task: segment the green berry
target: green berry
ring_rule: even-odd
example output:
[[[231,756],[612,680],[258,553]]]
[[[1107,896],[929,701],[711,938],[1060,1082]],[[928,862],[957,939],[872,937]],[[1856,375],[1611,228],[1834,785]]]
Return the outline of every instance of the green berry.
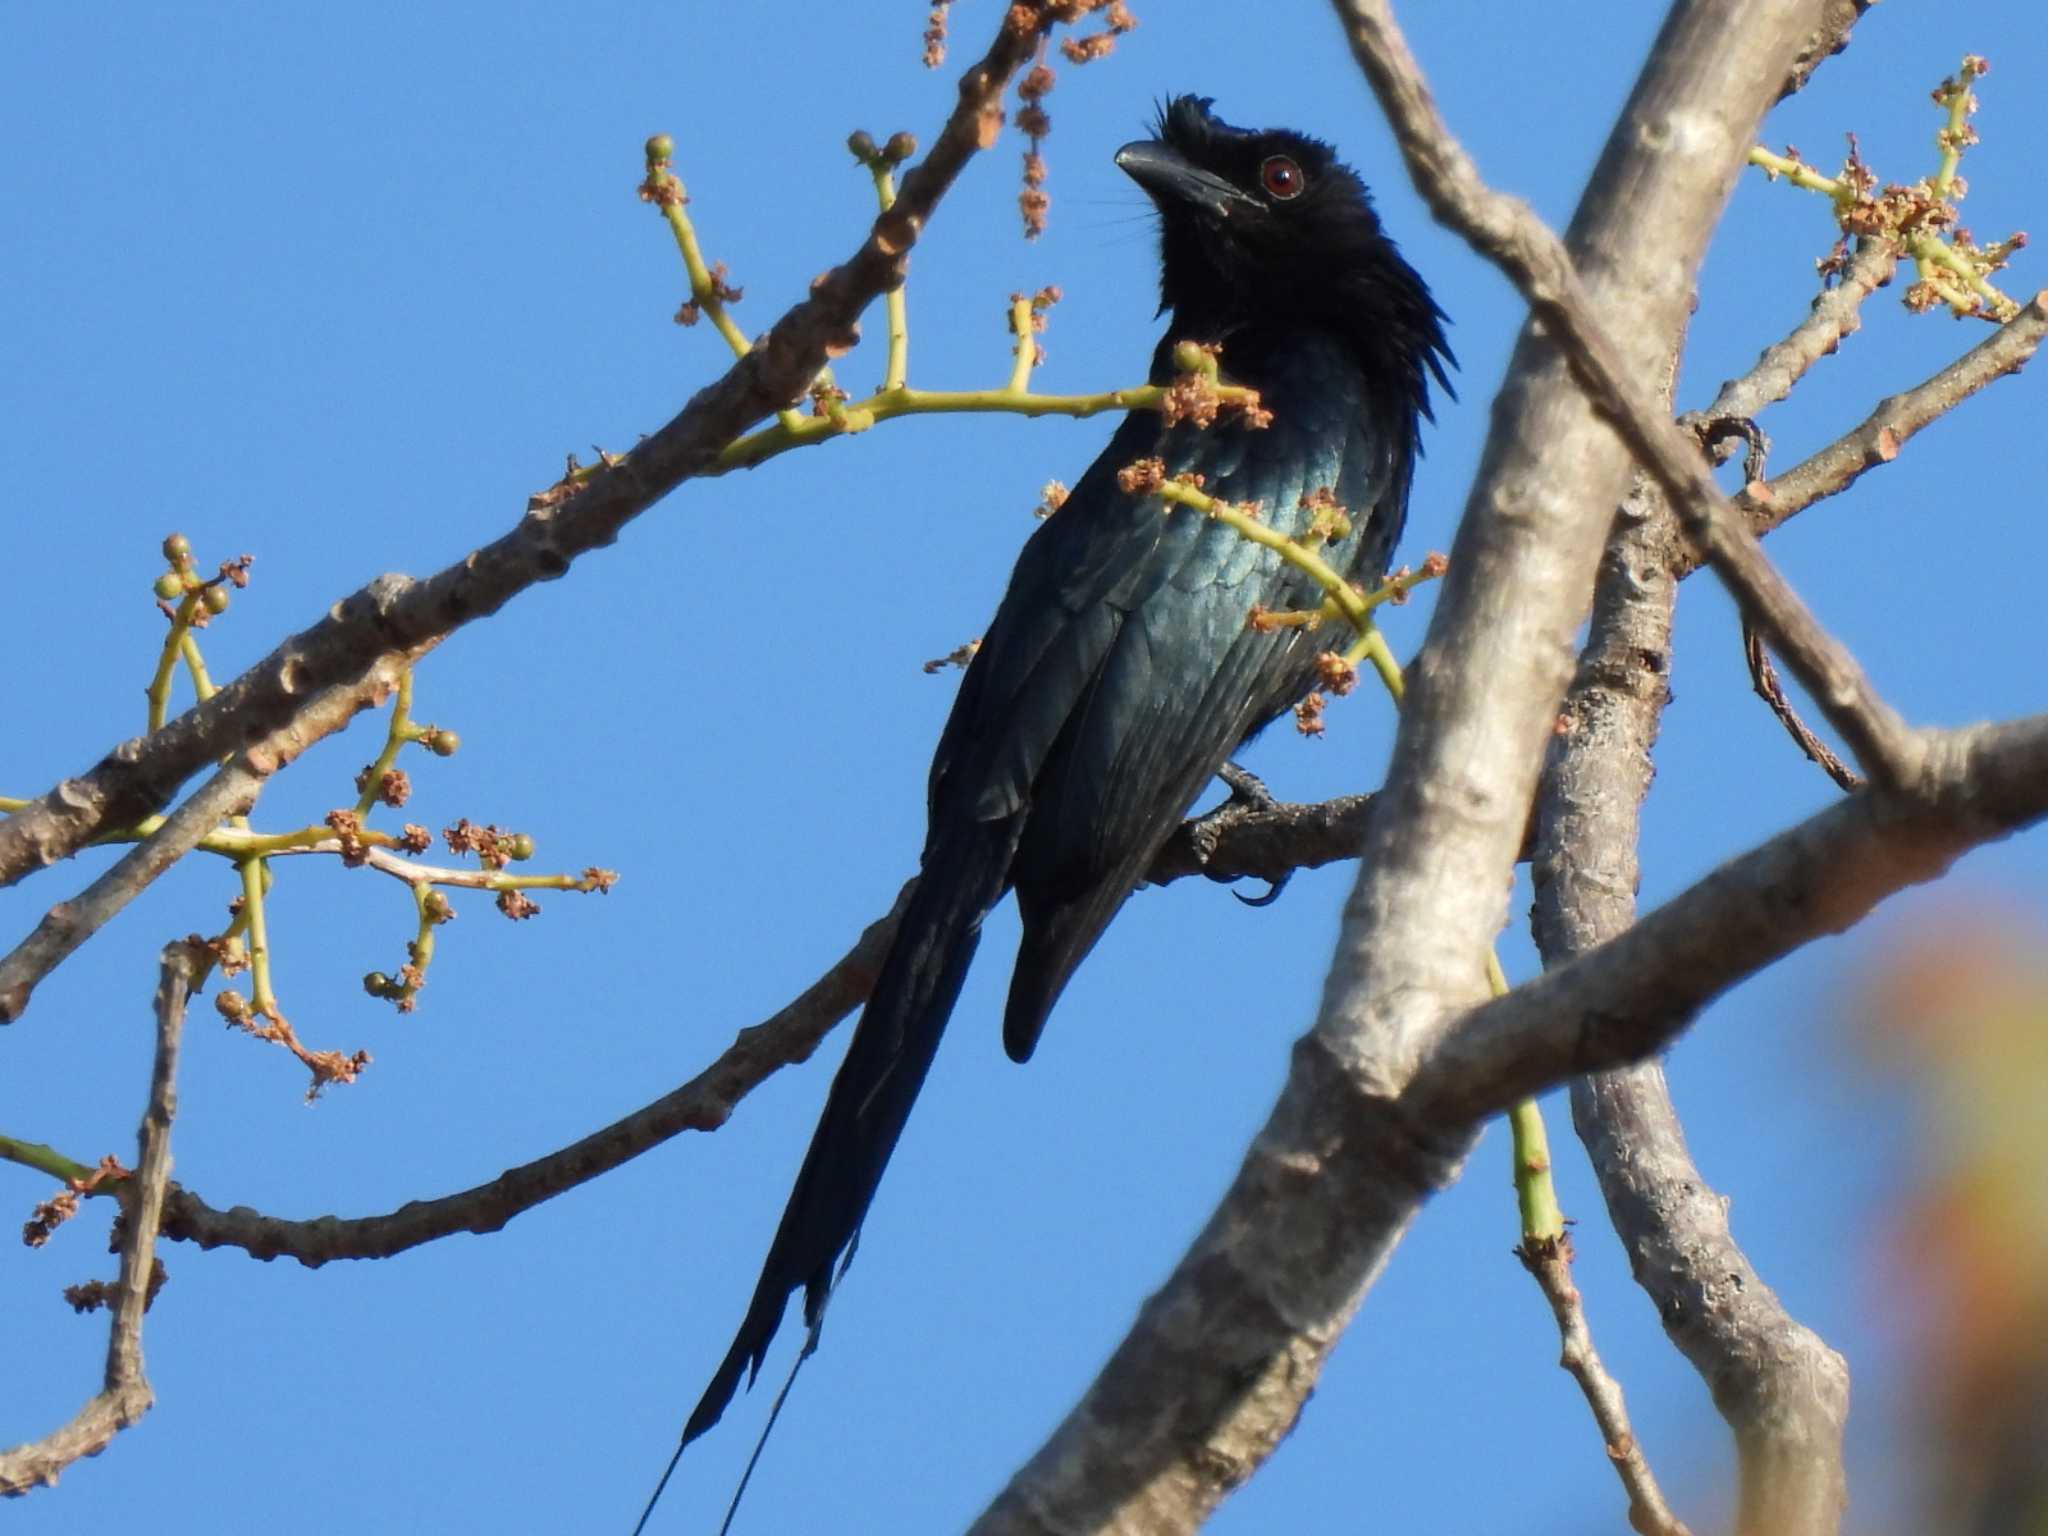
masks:
[[[162,553],[166,559],[175,563],[181,563],[190,557],[191,547],[187,538],[180,533],[174,532],[165,538],[162,545]]]
[[[385,973],[374,971],[363,976],[362,983],[365,992],[374,997],[388,997],[392,990],[391,978]]]
[[[165,572],[157,577],[153,585],[153,590],[158,599],[168,602],[183,596],[184,586],[182,578],[175,572]]]
[[[916,138],[908,132],[899,131],[891,136],[883,147],[882,158],[890,164],[900,164],[913,156],[916,152],[918,147]]]
[[[443,758],[453,756],[460,748],[460,737],[454,730],[438,729],[425,736],[424,743],[431,752]]]
[[[530,834],[521,833],[510,838],[504,845],[504,850],[509,858],[514,861],[525,861],[531,859],[535,852],[535,842]]]
[[[645,149],[647,160],[650,165],[665,165],[672,159],[674,144],[671,134],[662,133],[650,137],[646,142]]]
[[[216,615],[224,613],[230,604],[230,594],[224,584],[205,585],[201,590],[201,602],[209,613]]]
[[[864,130],[857,130],[850,134],[846,142],[848,150],[855,158],[865,163],[877,158],[878,148],[872,136]]]

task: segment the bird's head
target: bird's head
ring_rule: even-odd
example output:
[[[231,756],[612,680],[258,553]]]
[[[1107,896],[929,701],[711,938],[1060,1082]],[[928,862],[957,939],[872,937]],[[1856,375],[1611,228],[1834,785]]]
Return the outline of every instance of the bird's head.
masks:
[[[1151,197],[1161,219],[1162,307],[1194,327],[1228,328],[1242,321],[1316,324],[1356,335],[1369,347],[1392,343],[1419,370],[1425,363],[1443,383],[1441,312],[1381,227],[1364,182],[1323,142],[1291,130],[1245,130],[1216,117],[1210,99],[1183,94],[1163,104],[1154,137],[1123,145],[1114,159]]]

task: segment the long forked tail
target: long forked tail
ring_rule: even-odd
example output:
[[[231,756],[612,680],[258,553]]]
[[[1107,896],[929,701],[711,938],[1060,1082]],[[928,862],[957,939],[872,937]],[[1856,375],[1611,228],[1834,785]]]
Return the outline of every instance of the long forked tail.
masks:
[[[1006,889],[1018,824],[1010,821],[957,825],[927,850],[924,868],[832,1088],[745,1316],[731,1347],[683,1429],[684,1446],[714,1426],[746,1377],[757,1375],[794,1289],[805,1289],[804,1322],[815,1330],[829,1297],[835,1259],[852,1244],[930,1067],[979,939],[981,921]]]

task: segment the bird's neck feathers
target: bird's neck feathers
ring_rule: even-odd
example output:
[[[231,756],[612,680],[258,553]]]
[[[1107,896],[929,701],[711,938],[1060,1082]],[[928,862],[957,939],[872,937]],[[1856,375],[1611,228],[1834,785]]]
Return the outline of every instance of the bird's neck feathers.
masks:
[[[1431,377],[1450,394],[1444,365],[1452,358],[1443,331],[1444,319],[1425,284],[1373,222],[1369,239],[1332,247],[1315,271],[1221,265],[1216,258],[1228,255],[1210,241],[1189,252],[1162,251],[1162,307],[1171,313],[1166,348],[1181,340],[1221,344],[1223,373],[1260,388],[1258,374],[1284,366],[1290,353],[1305,345],[1323,348],[1331,338],[1340,343],[1366,377],[1394,388],[1427,417]]]

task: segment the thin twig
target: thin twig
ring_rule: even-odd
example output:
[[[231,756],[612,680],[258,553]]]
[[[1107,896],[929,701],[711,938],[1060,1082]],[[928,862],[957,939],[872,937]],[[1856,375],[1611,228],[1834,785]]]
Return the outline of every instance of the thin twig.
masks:
[[[1897,254],[1882,241],[1860,242],[1838,280],[1814,298],[1808,316],[1783,339],[1766,348],[1750,371],[1725,383],[1713,401],[1703,409],[1679,418],[1681,427],[1692,428],[1696,422],[1755,417],[1769,405],[1783,401],[1808,370],[1838,349],[1842,340],[1860,327],[1860,308],[1871,293],[1891,280],[1897,264]],[[1715,453],[1715,462],[1724,462],[1733,445],[1726,453]]]
[[[66,1425],[40,1440],[0,1453],[0,1494],[17,1495],[55,1483],[62,1471],[76,1461],[104,1450],[118,1432],[136,1422],[154,1401],[145,1373],[140,1332],[157,1270],[155,1250],[171,1164],[170,1133],[176,1110],[176,1072],[185,1007],[196,971],[195,955],[184,943],[173,943],[163,950],[155,999],[157,1039],[149,1096],[138,1134],[140,1150],[134,1177],[123,1182],[123,1240],[102,1390]]]
[[[2015,316],[1964,355],[1916,387],[1883,399],[1861,424],[1756,492],[1746,492],[1733,503],[1754,535],[1763,536],[1818,501],[1843,492],[1866,471],[1894,460],[1906,441],[1968,397],[2027,363],[2048,335],[2048,290],[2036,294]],[[1673,571],[1680,577],[1690,574],[1701,562],[1697,553],[1683,548],[1674,554]]]
[[[1764,700],[1806,757],[1820,767],[1844,791],[1853,792],[1864,787],[1864,780],[1845,764],[1805,723],[1787,697],[1762,638],[1755,629],[1745,624],[1743,630],[1745,656],[1755,691]]]
[[[1629,1496],[1629,1523],[1642,1536],[1690,1536],[1688,1529],[1667,1504],[1628,1421],[1622,1388],[1601,1362],[1587,1323],[1580,1293],[1571,1276],[1573,1249],[1569,1233],[1553,1239],[1526,1239],[1515,1251],[1551,1306],[1561,1339],[1560,1365],[1576,1380],[1605,1439],[1607,1452]]]
[[[352,684],[328,689],[293,712],[277,730],[243,748],[164,822],[72,900],[53,906],[30,935],[0,961],[0,1023],[12,1023],[23,1015],[35,985],[156,879],[230,816],[246,814],[270,776],[395,688],[407,662],[397,657],[380,657]],[[0,835],[17,818],[0,821]]]
[[[164,1219],[164,1236],[208,1247],[236,1246],[263,1260],[287,1256],[311,1268],[339,1259],[383,1258],[457,1232],[486,1233],[500,1230],[513,1216],[600,1175],[686,1130],[713,1131],[724,1124],[739,1101],[769,1075],[808,1058],[831,1028],[866,1000],[913,885],[905,885],[890,913],[869,926],[849,952],[783,1009],[741,1033],[717,1061],[665,1096],[566,1147],[457,1194],[410,1202],[387,1214],[356,1218],[281,1219],[238,1206],[223,1212],[183,1188],[172,1191]]]

